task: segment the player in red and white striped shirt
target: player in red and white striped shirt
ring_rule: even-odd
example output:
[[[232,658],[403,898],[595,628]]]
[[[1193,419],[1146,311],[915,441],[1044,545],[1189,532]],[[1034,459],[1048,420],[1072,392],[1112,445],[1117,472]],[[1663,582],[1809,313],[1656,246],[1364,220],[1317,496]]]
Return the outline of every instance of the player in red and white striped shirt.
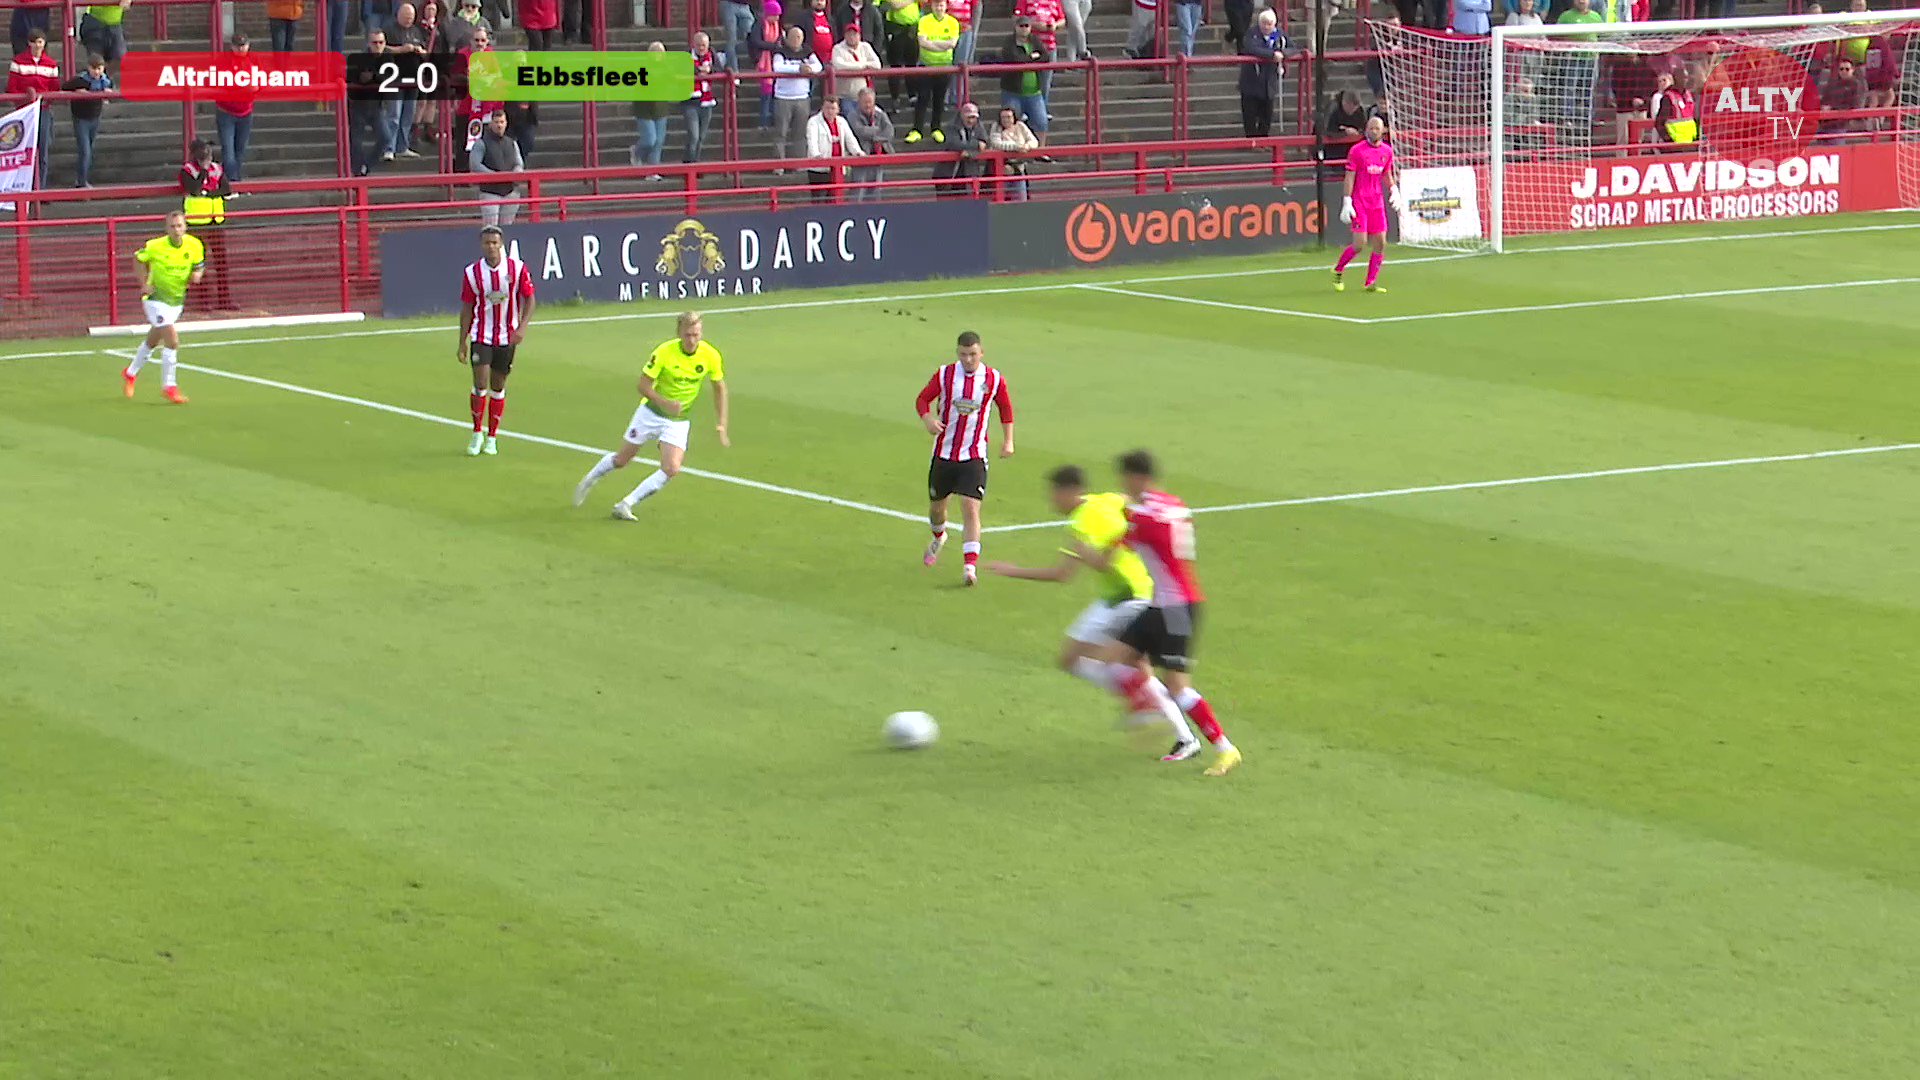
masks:
[[[531,273],[522,261],[506,256],[503,230],[491,224],[480,231],[482,258],[466,267],[462,273],[462,315],[456,359],[473,370],[470,401],[473,429],[467,455],[497,454],[496,438],[505,407],[505,388],[517,350],[536,304]]]
[[[1006,381],[1000,372],[984,363],[980,336],[968,330],[957,337],[956,361],[937,370],[916,399],[916,409],[934,442],[928,480],[932,537],[922,560],[929,567],[935,563],[946,541],[948,497],[957,494],[962,498],[964,568],[963,583],[969,586],[976,584],[981,532],[981,506],[987,492],[989,403],[997,410],[1002,432],[1001,458],[1014,454],[1013,411]]]
[[[1155,488],[1155,462],[1145,450],[1122,455],[1117,466],[1122,484],[1131,501],[1127,511],[1129,530],[1121,542],[1142,558],[1154,582],[1151,603],[1118,635],[1116,643],[1096,659],[1084,658],[1078,671],[1086,678],[1104,682],[1139,711],[1148,711],[1157,696],[1139,663],[1143,656],[1162,672],[1167,693],[1213,745],[1217,756],[1205,774],[1220,777],[1241,763],[1242,755],[1226,736],[1208,702],[1191,683],[1190,669],[1203,595],[1194,564],[1196,553],[1191,510],[1179,499]],[[1090,566],[1105,570],[1104,552],[1089,552],[1083,556]],[[1105,663],[1104,677],[1097,670]]]

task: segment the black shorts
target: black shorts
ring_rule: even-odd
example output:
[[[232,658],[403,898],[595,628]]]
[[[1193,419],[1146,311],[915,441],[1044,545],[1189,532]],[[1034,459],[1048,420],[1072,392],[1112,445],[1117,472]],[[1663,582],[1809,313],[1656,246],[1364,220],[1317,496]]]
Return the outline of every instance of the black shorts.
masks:
[[[505,345],[492,345],[474,342],[470,350],[470,361],[473,366],[489,366],[493,371],[503,374],[511,373],[517,346],[511,344]]]
[[[983,459],[956,461],[936,457],[931,461],[928,478],[929,500],[936,501],[955,495],[977,499],[985,499],[989,464]]]
[[[1120,642],[1149,658],[1156,666],[1170,671],[1185,672],[1191,669],[1200,613],[1200,604],[1188,604],[1163,608],[1150,606],[1143,610],[1117,637]]]

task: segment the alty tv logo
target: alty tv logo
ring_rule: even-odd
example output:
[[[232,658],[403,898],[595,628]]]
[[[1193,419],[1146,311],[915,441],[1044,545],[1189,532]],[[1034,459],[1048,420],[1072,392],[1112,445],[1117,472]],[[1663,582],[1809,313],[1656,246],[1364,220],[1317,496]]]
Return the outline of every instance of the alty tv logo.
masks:
[[[1211,199],[1201,199],[1199,206],[1171,209],[1117,210],[1105,202],[1083,201],[1068,213],[1064,227],[1064,243],[1072,257],[1083,264],[1097,265],[1125,250],[1204,246],[1208,244],[1317,233],[1320,225],[1318,203],[1285,199],[1258,199],[1216,206]]]

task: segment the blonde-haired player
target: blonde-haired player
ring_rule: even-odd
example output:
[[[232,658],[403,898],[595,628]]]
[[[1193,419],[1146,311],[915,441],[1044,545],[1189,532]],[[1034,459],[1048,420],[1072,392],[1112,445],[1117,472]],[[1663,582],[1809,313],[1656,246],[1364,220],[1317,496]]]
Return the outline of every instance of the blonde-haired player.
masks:
[[[612,516],[623,521],[635,521],[633,506],[659,492],[681,469],[690,431],[689,413],[705,380],[713,383],[717,435],[722,447],[731,446],[728,431],[729,399],[721,353],[703,337],[702,318],[696,311],[678,315],[677,336],[655,348],[643,369],[637,387],[643,401],[635,411],[618,450],[603,456],[575,488],[574,506],[583,504],[594,485],[609,473],[630,463],[648,442],[659,441],[659,467],[613,507]]]
[[[177,323],[184,309],[187,289],[201,281],[205,270],[205,251],[201,240],[188,234],[186,215],[178,209],[166,215],[166,234],[149,240],[134,256],[146,271],[143,305],[149,330],[123,373],[124,395],[133,398],[138,374],[159,345],[164,397],[176,405],[189,401],[177,386],[176,369],[179,340]]]

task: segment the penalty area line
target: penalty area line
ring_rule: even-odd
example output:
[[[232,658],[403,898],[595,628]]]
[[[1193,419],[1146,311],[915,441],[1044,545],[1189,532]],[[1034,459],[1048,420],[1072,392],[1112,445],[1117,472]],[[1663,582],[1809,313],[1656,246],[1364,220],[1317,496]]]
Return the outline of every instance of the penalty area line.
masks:
[[[409,408],[248,374],[233,372],[180,361],[179,369],[359,407],[445,426],[470,430],[470,422]],[[926,517],[862,502],[728,474],[684,466],[681,473],[719,482],[905,521],[925,524]],[[499,437],[600,457],[610,451],[580,443],[528,433],[508,430],[500,432]],[[132,353],[116,350],[102,350],[105,354],[131,360]],[[635,457],[633,461],[652,466],[660,464],[654,459]]]
[[[1872,455],[1920,450],[1920,441],[1804,452],[1691,461],[1407,487],[1338,494],[1258,501],[1193,508],[1195,514],[1216,513],[1373,500],[1405,496],[1512,487],[1603,478],[1806,461]],[[984,528],[982,533],[1005,533],[1059,527],[1063,521],[1046,521]]]

